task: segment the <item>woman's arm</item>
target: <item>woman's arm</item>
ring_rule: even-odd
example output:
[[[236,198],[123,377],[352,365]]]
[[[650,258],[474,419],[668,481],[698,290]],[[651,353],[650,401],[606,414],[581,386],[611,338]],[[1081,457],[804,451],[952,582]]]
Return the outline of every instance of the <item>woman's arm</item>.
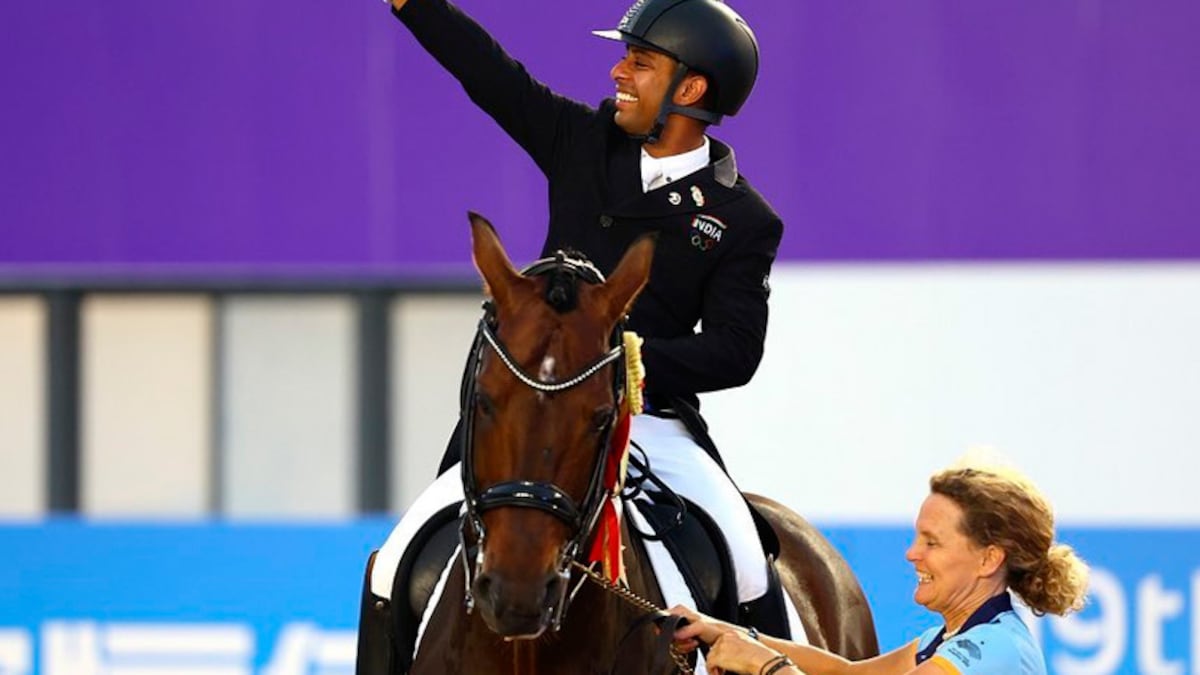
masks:
[[[714,643],[706,660],[707,664],[733,672],[757,674],[770,667],[780,654],[785,656],[795,665],[791,668],[781,668],[774,675],[796,675],[802,672],[808,675],[904,675],[914,671],[917,675],[945,675],[938,670],[926,671],[924,663],[920,669],[914,670],[916,647],[915,640],[895,650],[870,659],[854,662],[822,649],[766,636],[756,641],[745,633],[738,631],[724,634]]]
[[[786,656],[795,664],[795,668],[781,668],[774,675],[795,675],[800,672],[815,675],[945,675],[935,665],[928,663],[914,668],[917,649],[916,639],[886,654],[869,659],[854,662],[822,649],[763,635],[752,639],[747,629],[717,620],[678,605],[670,612],[687,618],[690,623],[676,632],[675,637],[682,651],[690,651],[703,642],[713,645],[705,663],[728,671],[757,674],[780,655]]]

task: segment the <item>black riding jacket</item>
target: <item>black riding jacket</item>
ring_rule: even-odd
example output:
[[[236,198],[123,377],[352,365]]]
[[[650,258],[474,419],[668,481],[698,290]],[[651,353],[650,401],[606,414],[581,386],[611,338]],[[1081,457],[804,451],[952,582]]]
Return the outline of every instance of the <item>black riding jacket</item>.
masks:
[[[643,194],[640,165],[641,141],[629,136],[614,123],[615,105],[609,98],[597,109],[561,96],[534,79],[474,21],[444,0],[411,0],[396,14],[422,44],[463,86],[472,100],[493,118],[529,154],[548,179],[550,222],[542,254],[548,256],[560,248],[582,251],[606,275],[612,272],[627,247],[642,233],[658,232],[650,280],[630,313],[629,327],[646,339],[643,348],[647,399],[652,406],[667,407],[675,397],[698,406],[696,394],[748,383],[762,358],[768,314],[768,275],[782,235],[782,220],[737,171],[731,148],[711,139],[711,162],[705,169]]]

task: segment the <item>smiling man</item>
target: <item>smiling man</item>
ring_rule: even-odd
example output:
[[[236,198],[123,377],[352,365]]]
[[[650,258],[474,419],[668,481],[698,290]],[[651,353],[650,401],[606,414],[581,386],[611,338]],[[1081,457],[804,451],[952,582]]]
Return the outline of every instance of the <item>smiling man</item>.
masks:
[[[654,471],[673,489],[701,506],[720,525],[732,552],[743,623],[783,635],[790,633],[785,608],[745,500],[726,474],[700,415],[698,394],[739,386],[750,380],[762,358],[768,315],[769,275],[783,231],[780,217],[738,172],[732,149],[707,135],[709,126],[737,113],[752,92],[760,57],[754,33],[738,14],[720,0],[637,0],[615,28],[594,34],[623,43],[624,50],[610,71],[615,95],[594,107],[562,97],[529,75],[477,23],[445,0],[391,0],[392,11],[427,51],[463,85],[473,102],[487,112],[532,158],[549,180],[549,222],[542,255],[569,249],[583,252],[605,275],[611,272],[627,247],[641,235],[656,232],[658,239],[650,281],[631,311],[628,327],[642,336],[647,413],[633,419],[631,437],[647,454]],[[380,552],[372,575],[371,592],[389,598],[393,573],[418,526],[402,521]],[[404,520],[419,518],[462,496],[457,470],[450,470],[419,498]],[[458,447],[453,440],[447,470]]]

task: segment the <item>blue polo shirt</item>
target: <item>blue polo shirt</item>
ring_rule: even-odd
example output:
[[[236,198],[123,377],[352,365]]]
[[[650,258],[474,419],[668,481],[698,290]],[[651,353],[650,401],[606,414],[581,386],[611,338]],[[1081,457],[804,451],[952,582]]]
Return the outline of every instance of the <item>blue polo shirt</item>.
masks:
[[[1046,675],[1046,669],[1044,657],[1028,628],[1013,609],[1010,595],[1006,592],[990,599],[971,615],[957,634],[948,639],[944,638],[945,626],[928,629],[918,641],[916,664],[930,660],[949,675]]]

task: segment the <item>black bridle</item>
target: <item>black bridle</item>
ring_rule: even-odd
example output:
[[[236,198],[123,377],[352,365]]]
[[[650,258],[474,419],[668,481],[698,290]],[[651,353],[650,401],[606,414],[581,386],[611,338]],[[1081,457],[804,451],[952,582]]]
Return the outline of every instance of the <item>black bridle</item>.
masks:
[[[462,469],[465,511],[460,523],[460,547],[466,582],[465,600],[468,612],[474,607],[472,586],[482,567],[486,530],[481,516],[488,510],[504,507],[531,508],[547,512],[567,524],[570,538],[561,550],[556,564],[560,593],[551,609],[549,628],[558,631],[567,604],[566,593],[572,565],[592,534],[606,498],[610,496],[603,483],[612,433],[624,395],[626,371],[622,341],[623,322],[619,323],[610,337],[609,350],[573,376],[553,382],[544,382],[532,377],[522,369],[497,334],[499,326],[494,305],[489,301],[479,325],[464,374],[460,403],[463,426]],[[474,441],[476,390],[484,349],[491,349],[509,372],[522,384],[543,393],[556,393],[572,389],[612,365],[612,387],[615,405],[603,427],[585,495],[580,503],[553,482],[513,479],[497,483],[480,490],[475,474],[475,445]],[[604,277],[589,261],[558,251],[554,257],[537,261],[521,272],[528,277],[553,273],[570,275],[575,280],[593,284],[604,283]],[[469,553],[469,541],[473,541],[475,552],[473,565]]]

